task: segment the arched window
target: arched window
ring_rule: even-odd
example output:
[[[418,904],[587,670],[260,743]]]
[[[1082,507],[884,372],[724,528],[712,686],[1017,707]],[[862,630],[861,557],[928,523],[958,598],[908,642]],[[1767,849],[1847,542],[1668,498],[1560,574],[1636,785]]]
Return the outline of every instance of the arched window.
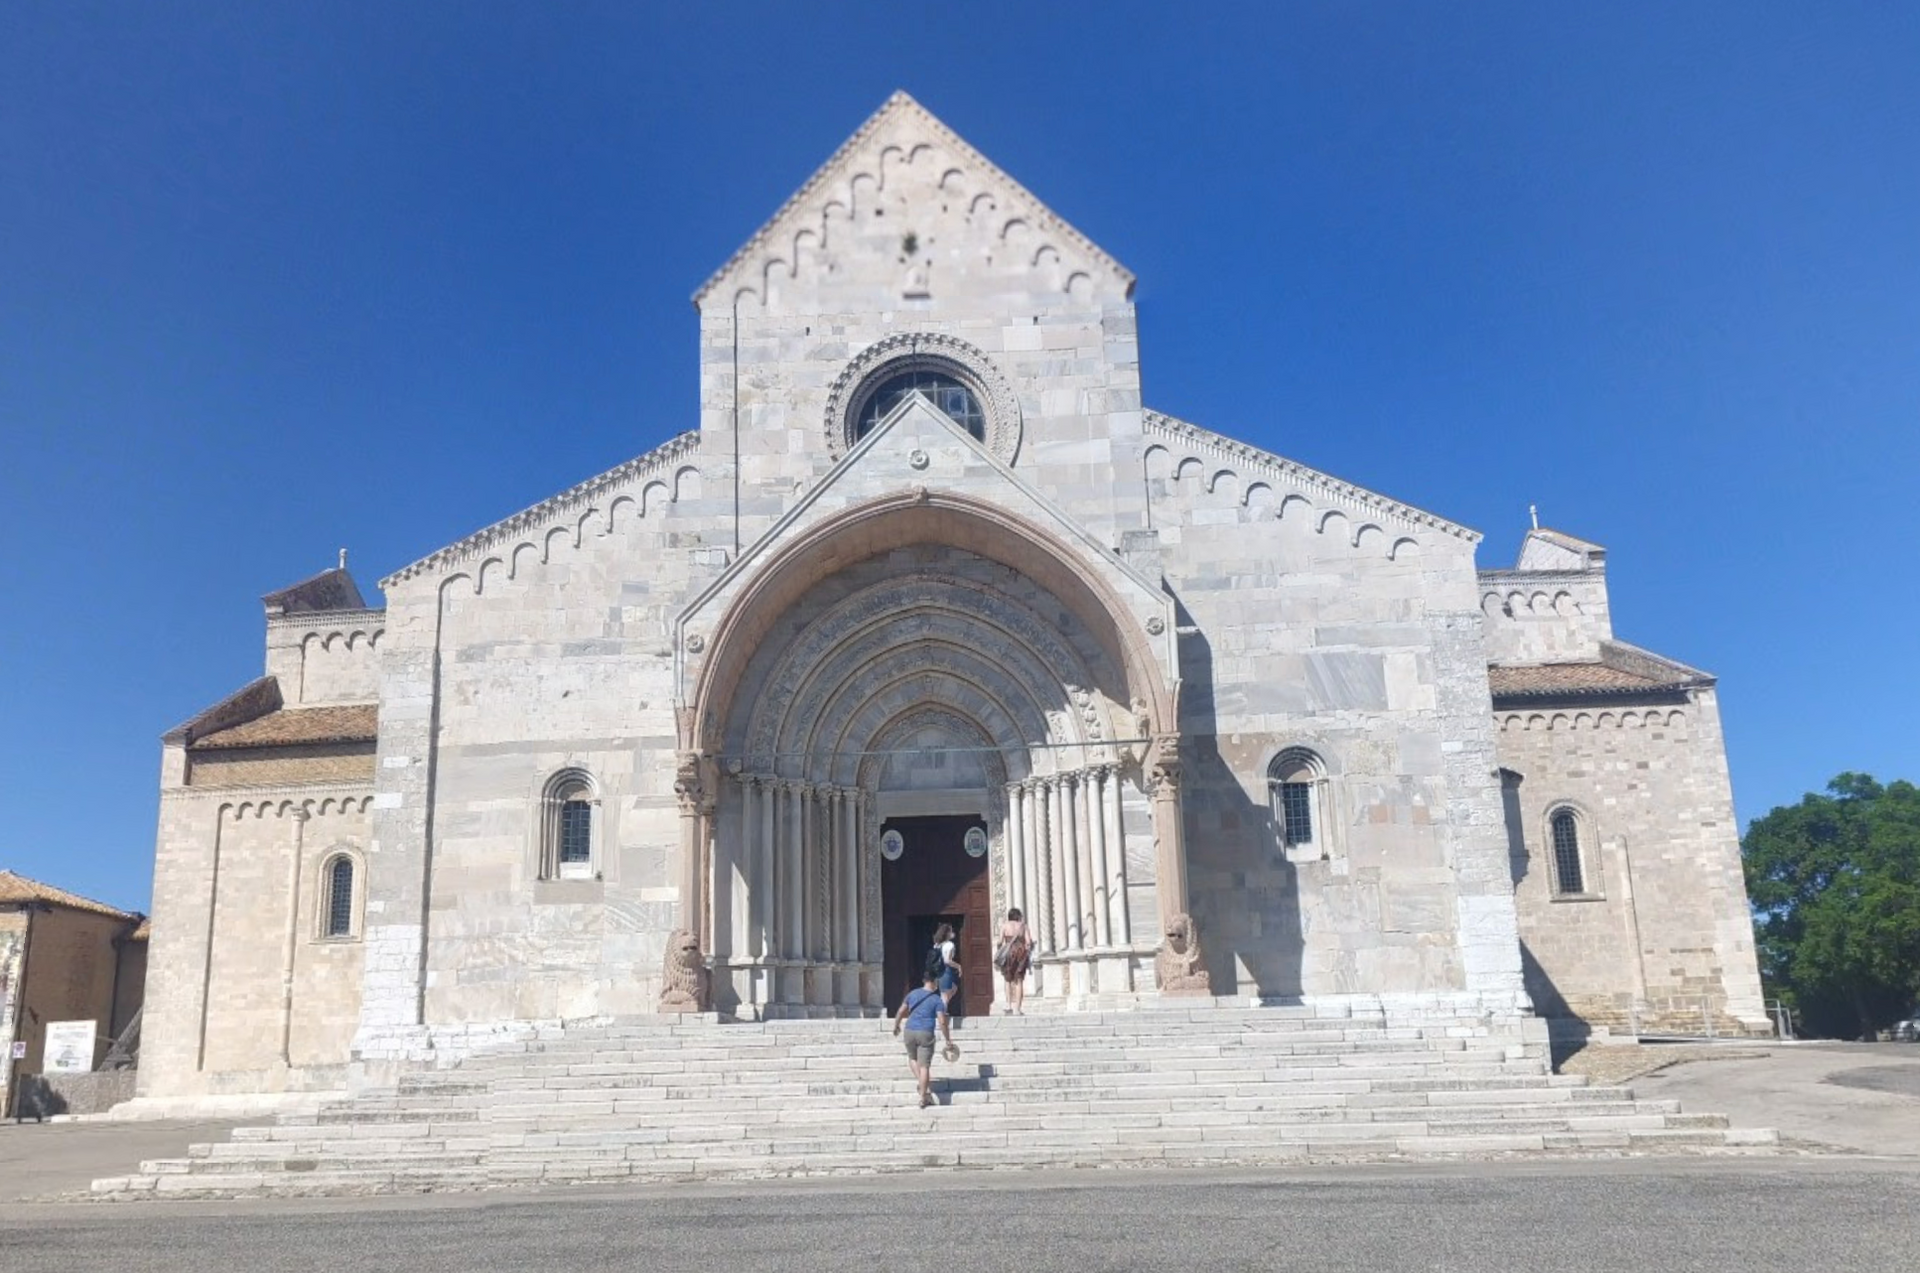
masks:
[[[852,435],[855,442],[865,436],[913,393],[920,393],[935,407],[983,442],[986,437],[986,417],[975,392],[955,376],[932,367],[922,366],[888,376],[861,397],[854,413]]]
[[[1291,858],[1319,858],[1328,856],[1329,847],[1325,813],[1326,771],[1317,755],[1298,747],[1284,750],[1274,757],[1268,768],[1270,807],[1274,826],[1280,842]]]
[[[567,769],[553,776],[544,787],[541,812],[541,879],[582,879],[594,877],[598,872],[597,792],[590,775],[580,769]]]
[[[354,937],[355,899],[355,863],[351,857],[343,853],[330,858],[322,868],[321,935],[326,938],[340,939]]]
[[[1573,810],[1563,808],[1553,813],[1549,821],[1557,893],[1577,895],[1586,893],[1580,838],[1579,818]]]

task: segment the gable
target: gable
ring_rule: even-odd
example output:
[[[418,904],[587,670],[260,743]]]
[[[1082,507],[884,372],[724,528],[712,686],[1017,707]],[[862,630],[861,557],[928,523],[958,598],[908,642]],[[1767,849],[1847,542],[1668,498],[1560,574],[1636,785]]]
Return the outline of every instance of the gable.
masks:
[[[774,305],[784,292],[883,273],[903,300],[937,295],[956,276],[1028,275],[1064,295],[1131,294],[1133,275],[903,92],[896,92],[693,296],[697,307],[751,297],[763,305]]]
[[[689,696],[712,649],[707,643],[737,598],[786,551],[822,527],[866,510],[955,502],[993,510],[1069,551],[1082,580],[1119,610],[1130,628],[1149,637],[1147,654],[1169,685],[1178,680],[1178,659],[1172,598],[1155,582],[1139,572],[945,415],[913,396],[855,446],[833,469],[683,610],[675,621],[680,694]],[[871,539],[853,536],[845,553],[835,554],[840,564],[904,545],[904,541],[882,535]],[[1115,651],[1114,665],[1123,666],[1127,657]],[[989,556],[991,550],[960,544]]]

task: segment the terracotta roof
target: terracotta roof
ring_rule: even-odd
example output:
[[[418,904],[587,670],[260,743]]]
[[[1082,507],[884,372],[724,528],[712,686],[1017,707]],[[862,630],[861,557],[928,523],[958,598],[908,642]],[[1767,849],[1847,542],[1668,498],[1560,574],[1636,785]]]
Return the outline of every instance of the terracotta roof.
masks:
[[[8,870],[0,870],[0,903],[40,902],[127,920],[140,919],[136,913],[128,912],[28,878]]]
[[[377,704],[363,704],[279,709],[236,725],[204,734],[194,739],[190,745],[193,751],[205,750],[374,741],[377,736]]]
[[[1630,696],[1637,694],[1670,693],[1713,682],[1709,674],[1623,642],[1607,641],[1600,646],[1600,658],[1586,661],[1529,665],[1491,665],[1488,670],[1493,699],[1535,699],[1563,697]]]
[[[1583,662],[1514,667],[1496,665],[1488,669],[1494,697],[1530,695],[1615,693],[1668,687],[1672,682],[1664,683],[1598,662]]]

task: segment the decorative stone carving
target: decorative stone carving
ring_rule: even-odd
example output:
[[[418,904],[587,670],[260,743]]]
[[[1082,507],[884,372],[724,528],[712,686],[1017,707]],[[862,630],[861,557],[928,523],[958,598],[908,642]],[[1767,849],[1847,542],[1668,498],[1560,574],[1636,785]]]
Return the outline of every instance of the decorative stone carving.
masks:
[[[830,387],[825,423],[826,442],[832,458],[839,459],[849,448],[850,422],[863,404],[864,390],[897,373],[922,367],[955,376],[973,391],[987,418],[985,445],[1002,462],[1012,465],[1018,453],[1022,431],[1019,401],[1010,383],[985,353],[963,340],[937,333],[902,333],[874,343],[850,361]]]
[[[1145,626],[1148,633],[1155,636],[1163,634],[1166,629],[1165,621],[1158,615],[1148,616],[1145,622]]]
[[[691,814],[711,805],[707,789],[705,758],[698,752],[687,751],[678,753],[674,783],[674,792],[682,814]]]
[[[663,964],[659,1011],[664,1012],[707,1012],[710,1006],[710,971],[706,968],[696,937],[685,929],[676,929],[670,934]]]
[[[1210,980],[1205,966],[1196,927],[1191,916],[1183,912],[1172,917],[1167,923],[1163,942],[1156,954],[1156,977],[1159,990],[1164,995],[1211,995]]]
[[[910,467],[916,470],[925,470],[931,461],[929,455],[925,450],[917,448],[910,452],[908,459]]]
[[[691,653],[699,654],[706,648],[706,642],[703,635],[696,633],[687,637],[685,643],[686,649]]]
[[[1177,796],[1181,778],[1181,763],[1179,755],[1177,736],[1165,736],[1154,739],[1151,764],[1147,777],[1149,789],[1155,800],[1169,799]]]

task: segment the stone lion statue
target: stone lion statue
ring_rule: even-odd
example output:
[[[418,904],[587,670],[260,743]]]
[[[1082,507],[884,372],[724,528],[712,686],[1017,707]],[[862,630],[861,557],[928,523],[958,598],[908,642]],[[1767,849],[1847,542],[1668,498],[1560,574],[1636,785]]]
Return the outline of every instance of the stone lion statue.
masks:
[[[677,929],[669,937],[663,963],[660,1010],[664,1012],[706,1012],[710,1005],[710,973],[706,966],[696,938],[687,929]]]
[[[1210,980],[1205,967],[1196,927],[1189,913],[1179,913],[1167,923],[1163,943],[1156,955],[1156,977],[1161,994],[1210,995]]]

